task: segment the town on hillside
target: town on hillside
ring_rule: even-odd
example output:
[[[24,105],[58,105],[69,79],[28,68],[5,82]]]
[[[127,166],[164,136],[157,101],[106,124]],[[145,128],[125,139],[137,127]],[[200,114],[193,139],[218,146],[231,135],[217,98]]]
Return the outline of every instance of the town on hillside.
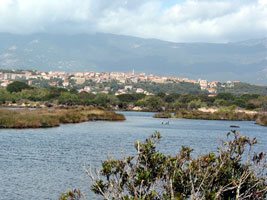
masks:
[[[239,81],[229,81],[225,82],[213,81],[209,82],[206,80],[199,79],[197,80],[191,80],[187,78],[183,78],[164,76],[157,76],[152,74],[146,75],[145,73],[135,74],[134,69],[132,73],[114,72],[73,72],[69,73],[62,71],[48,72],[44,72],[36,70],[32,71],[28,70],[0,70],[0,86],[5,87],[11,83],[15,80],[23,81],[33,86],[40,87],[60,87],[68,89],[72,88],[76,88],[80,92],[86,92],[95,94],[98,93],[106,93],[104,94],[112,93],[116,95],[124,94],[130,92],[143,93],[147,95],[153,95],[153,93],[149,92],[142,88],[135,87],[136,84],[141,83],[155,83],[159,84],[174,83],[187,83],[197,85],[201,90],[206,92],[211,95],[216,95],[218,84],[221,87],[233,87],[235,83],[239,83]],[[112,87],[108,83],[114,83],[120,86],[116,88]],[[105,83],[103,88],[98,85],[104,83]]]

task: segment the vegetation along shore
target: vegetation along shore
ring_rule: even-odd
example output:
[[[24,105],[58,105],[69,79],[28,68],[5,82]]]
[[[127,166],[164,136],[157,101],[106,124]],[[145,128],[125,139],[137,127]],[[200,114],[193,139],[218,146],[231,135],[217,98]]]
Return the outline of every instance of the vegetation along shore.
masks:
[[[94,94],[86,92],[80,92],[73,88],[69,90],[62,88],[46,88],[40,89],[32,87],[24,83],[16,81],[12,83],[5,89],[0,89],[0,104],[4,107],[48,108],[50,107],[57,108],[90,107],[95,108],[100,107],[106,110],[142,111],[159,112],[155,117],[167,118],[171,117],[169,113],[175,113],[174,118],[197,119],[226,120],[256,121],[256,123],[266,126],[267,124],[266,114],[267,110],[267,96],[256,94],[245,94],[220,93],[215,96],[211,96],[206,94],[186,94],[172,93],[168,94],[163,92],[159,92],[154,95],[149,95],[138,93],[129,93],[117,95],[111,94]],[[64,123],[56,120],[47,124],[38,122],[40,127],[55,126],[51,124],[57,124]],[[85,111],[80,111],[77,113],[83,113],[79,119],[82,121],[87,121],[91,119],[83,116]],[[44,111],[36,111],[31,113],[33,116],[36,112],[47,113]],[[70,113],[71,109],[62,113]],[[47,111],[52,118],[55,116]],[[76,121],[70,121],[71,124]],[[16,112],[23,112],[21,111],[13,111]],[[29,111],[22,111],[26,113]]]
[[[263,126],[267,126],[267,113],[259,112],[252,113],[244,111],[239,111],[241,112],[235,111],[227,111],[222,109],[214,112],[205,112],[198,110],[177,110],[173,116],[169,113],[164,112],[162,113],[158,113],[154,114],[154,118],[169,118],[188,119],[192,119],[211,120],[219,120],[240,121],[254,121],[258,124]]]
[[[87,107],[83,107],[79,108],[57,109],[41,109],[31,110],[27,109],[11,110],[3,108],[0,109],[0,128],[46,128],[59,126],[60,124],[73,123],[78,123],[88,121],[94,121],[98,120],[107,121],[121,121],[125,120],[124,115],[116,113],[112,111],[106,111],[106,110]]]

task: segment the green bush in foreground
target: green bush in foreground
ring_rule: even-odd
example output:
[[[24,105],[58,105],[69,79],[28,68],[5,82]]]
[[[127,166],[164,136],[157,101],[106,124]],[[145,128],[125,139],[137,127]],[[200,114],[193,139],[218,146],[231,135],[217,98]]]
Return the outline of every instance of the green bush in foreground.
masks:
[[[176,200],[185,199],[252,199],[262,200],[267,198],[266,160],[265,155],[267,154],[262,152],[252,155],[252,148],[257,142],[256,138],[252,139],[245,136],[241,136],[235,130],[227,134],[228,141],[222,141],[217,153],[210,153],[194,158],[191,155],[192,149],[183,146],[176,156],[167,156],[157,151],[156,147],[162,136],[157,132],[147,139],[144,143],[136,142],[135,147],[138,154],[134,157],[130,156],[128,157],[124,156],[122,160],[109,159],[102,163],[102,169],[93,173],[84,167],[85,170],[93,182],[91,189],[95,194],[102,196],[103,199],[148,200],[172,199]],[[69,191],[61,196],[60,200],[75,199],[80,199],[83,197],[79,190],[74,190],[73,192]]]

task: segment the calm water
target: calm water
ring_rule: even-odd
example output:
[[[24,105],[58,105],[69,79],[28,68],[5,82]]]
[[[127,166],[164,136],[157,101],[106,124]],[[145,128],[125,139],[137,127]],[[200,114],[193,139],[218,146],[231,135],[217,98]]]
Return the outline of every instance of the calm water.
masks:
[[[164,136],[159,146],[159,150],[165,153],[174,154],[184,145],[195,149],[196,154],[200,154],[209,151],[216,151],[218,137],[225,138],[225,134],[230,130],[230,125],[238,125],[242,128],[238,130],[244,135],[252,137],[257,137],[259,141],[256,151],[267,151],[267,128],[256,125],[252,122],[211,121],[171,119],[169,125],[162,125],[162,121],[167,122],[167,120],[152,118],[153,113],[135,112],[123,112],[126,116],[127,120],[123,122],[89,122],[77,124],[63,125],[59,127],[50,129],[6,130],[0,130],[0,200],[21,200],[56,199],[69,188],[79,188],[84,192],[88,193],[89,181],[82,169],[83,164],[89,164],[94,167],[98,167],[109,155],[120,158],[122,150],[128,154],[134,154],[134,150],[133,143],[138,140],[141,141],[156,131],[158,131]]]

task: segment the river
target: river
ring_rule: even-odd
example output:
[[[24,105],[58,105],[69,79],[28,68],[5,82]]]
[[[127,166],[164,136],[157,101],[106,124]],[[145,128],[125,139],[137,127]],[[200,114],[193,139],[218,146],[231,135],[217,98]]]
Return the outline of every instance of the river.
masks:
[[[152,118],[153,113],[139,112],[121,112],[126,116],[127,120],[123,122],[87,122],[83,123],[62,125],[59,127],[47,129],[23,129],[19,130],[7,129],[0,129],[0,200],[30,200],[49,199],[53,200],[58,198],[62,192],[66,192],[68,188],[79,188],[84,192],[89,195],[89,199],[94,198],[88,194],[89,189],[88,178],[82,169],[83,164],[99,167],[102,161],[106,160],[108,155],[121,159],[121,149],[128,155],[133,155],[135,152],[133,145],[135,141],[142,141],[156,131],[159,131],[163,137],[159,147],[160,151],[167,154],[173,154],[177,153],[181,146],[189,146],[195,150],[195,155],[202,154],[209,151],[215,151],[218,144],[218,137],[225,139],[227,131],[231,130],[230,125],[237,125],[241,127],[237,130],[242,134],[252,138],[256,137],[260,143],[256,146],[255,151],[262,151],[267,152],[267,128],[257,125],[252,122],[213,121],[207,120],[159,119]],[[169,120],[169,125],[164,124]]]

